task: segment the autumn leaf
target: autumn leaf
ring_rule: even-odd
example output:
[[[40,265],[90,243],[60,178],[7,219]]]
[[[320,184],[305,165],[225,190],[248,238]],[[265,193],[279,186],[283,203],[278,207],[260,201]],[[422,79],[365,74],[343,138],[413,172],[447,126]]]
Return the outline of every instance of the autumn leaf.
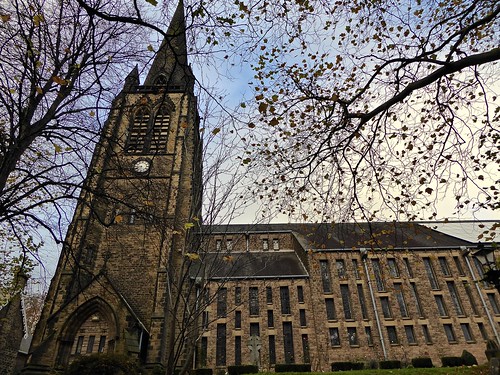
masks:
[[[35,89],[38,94],[43,94],[43,91],[41,87],[37,86],[36,89]]]
[[[216,129],[213,129],[212,133],[213,135],[217,135],[220,131],[222,129],[218,128],[214,128]]]
[[[146,2],[154,6],[157,6],[158,2],[155,0],[145,0]]]
[[[433,189],[429,187],[425,189],[425,192],[428,194],[432,194],[433,190]]]
[[[57,76],[52,76],[52,80],[56,83],[62,86],[67,85],[68,82],[65,80]]]
[[[154,52],[154,49],[152,45],[150,43],[147,47],[147,50],[151,52]]]
[[[123,216],[119,215],[116,215],[114,219],[114,222],[117,223],[122,223],[123,221]]]
[[[267,111],[268,105],[269,104],[264,103],[260,103],[258,108],[259,112],[264,113]]]
[[[34,16],[33,17],[33,21],[35,25],[35,26],[39,26],[41,22],[45,21],[44,20],[44,18],[43,14],[38,14]]]
[[[228,256],[224,256],[223,259],[224,261],[228,262],[232,262],[233,260],[233,256],[227,255]]]
[[[55,153],[61,153],[63,151],[61,146],[57,144],[54,144]]]
[[[95,116],[95,113],[92,109],[89,113],[90,116],[93,117]]]
[[[8,22],[10,20],[11,16],[12,15],[7,14],[3,14],[1,15],[0,16],[1,20],[4,22]]]
[[[194,261],[195,261],[200,259],[200,256],[198,254],[194,253],[188,253],[190,252],[186,253],[185,255],[189,260]]]
[[[188,230],[194,227],[194,223],[190,222],[189,223],[185,223],[184,225],[184,229]]]

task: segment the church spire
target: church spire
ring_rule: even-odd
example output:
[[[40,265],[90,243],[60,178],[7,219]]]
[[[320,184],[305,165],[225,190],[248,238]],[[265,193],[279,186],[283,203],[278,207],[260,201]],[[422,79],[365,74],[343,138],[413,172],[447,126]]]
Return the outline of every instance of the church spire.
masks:
[[[182,90],[187,90],[192,91],[194,80],[192,72],[188,64],[187,57],[186,26],[183,0],[179,0],[177,7],[167,31],[166,35],[159,49],[148,74],[145,81],[146,86],[154,85],[165,86],[175,91]]]

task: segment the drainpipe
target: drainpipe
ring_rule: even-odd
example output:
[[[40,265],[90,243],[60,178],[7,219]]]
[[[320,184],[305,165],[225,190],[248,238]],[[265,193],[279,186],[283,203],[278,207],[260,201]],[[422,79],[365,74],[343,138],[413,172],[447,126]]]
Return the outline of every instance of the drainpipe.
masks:
[[[488,308],[482,292],[479,286],[479,281],[476,277],[468,256],[470,251],[464,247],[461,246],[462,254],[465,260],[470,273],[471,273],[472,279],[476,288],[480,298],[490,324],[493,330],[496,339],[498,344],[500,344],[500,338],[494,321]]]
[[[375,299],[373,288],[370,280],[370,276],[368,272],[367,261],[367,251],[365,248],[361,248],[360,251],[363,263],[369,289],[374,314],[380,339],[381,346],[383,351],[384,360],[388,360],[387,352],[384,341],[382,329],[378,312]]]

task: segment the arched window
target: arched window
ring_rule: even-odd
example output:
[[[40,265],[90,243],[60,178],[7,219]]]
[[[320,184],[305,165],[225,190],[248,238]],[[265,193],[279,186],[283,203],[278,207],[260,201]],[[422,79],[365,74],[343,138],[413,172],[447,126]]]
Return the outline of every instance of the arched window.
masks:
[[[150,146],[150,151],[155,153],[157,152],[161,153],[166,151],[166,147],[168,138],[168,130],[170,119],[170,111],[166,106],[162,106],[158,111],[155,118],[153,126],[152,136]]]
[[[146,107],[141,107],[136,113],[133,120],[130,130],[127,148],[127,152],[132,153],[140,153],[145,152],[148,137],[149,127],[150,113]]]

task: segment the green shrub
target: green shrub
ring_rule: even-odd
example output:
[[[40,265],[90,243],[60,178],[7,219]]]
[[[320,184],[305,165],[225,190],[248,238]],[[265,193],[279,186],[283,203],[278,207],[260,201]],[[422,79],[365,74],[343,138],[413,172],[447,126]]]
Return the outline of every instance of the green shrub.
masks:
[[[415,368],[432,368],[433,366],[432,359],[429,357],[419,357],[417,358],[413,358],[411,361],[412,366]]]
[[[259,372],[258,367],[259,366],[253,365],[235,365],[233,366],[228,366],[228,371],[229,375],[235,375],[248,374],[257,373]]]
[[[463,350],[461,357],[462,359],[463,365],[470,366],[474,365],[478,365],[478,362],[474,355],[466,350]]]
[[[66,375],[116,375],[120,374],[135,375],[139,375],[141,371],[140,367],[137,363],[136,359],[122,355],[112,354],[93,354],[95,355],[82,356],[71,363],[64,373]]]
[[[196,369],[194,373],[196,374],[194,375],[213,375],[213,370],[210,368],[198,368],[200,369]]]
[[[331,367],[332,371],[343,371],[358,370],[362,370],[364,367],[364,363],[360,362],[355,362],[346,361],[342,362],[335,362],[331,363]]]
[[[462,357],[450,356],[446,357],[442,357],[441,359],[443,368],[444,367],[455,367],[462,366],[463,362]]]
[[[388,360],[384,361],[380,361],[380,364],[379,362],[380,369],[398,369],[402,367],[401,365],[401,361],[397,360]]]
[[[276,364],[275,367],[275,371],[276,373],[281,372],[311,372],[311,365],[309,364]]]

